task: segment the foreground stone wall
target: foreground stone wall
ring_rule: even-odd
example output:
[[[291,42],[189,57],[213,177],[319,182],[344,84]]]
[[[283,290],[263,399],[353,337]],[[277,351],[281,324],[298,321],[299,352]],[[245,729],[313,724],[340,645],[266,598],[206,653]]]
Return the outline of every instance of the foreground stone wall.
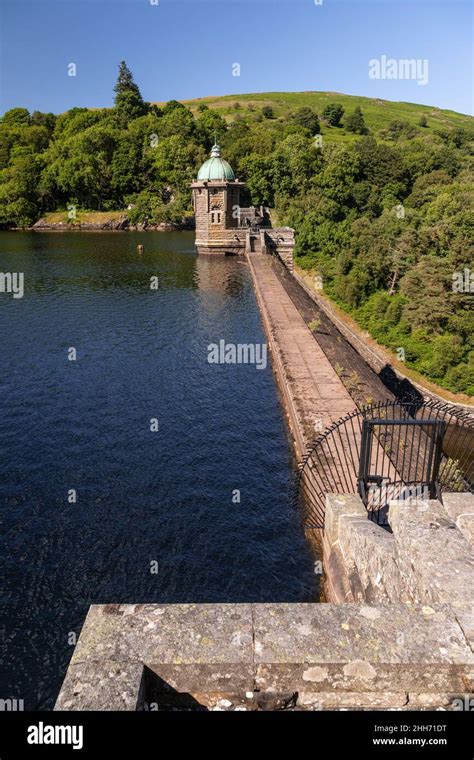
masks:
[[[393,602],[462,604],[468,602],[474,607],[474,555],[473,548],[474,524],[474,494],[443,494],[443,502],[428,500],[391,501],[388,518],[392,533],[367,519],[366,510],[360,498],[354,495],[327,495],[323,549],[327,599],[336,603],[344,602],[387,603]]]
[[[473,623],[471,606],[425,605],[379,605],[257,604],[191,605],[95,605],[90,608],[56,705],[56,710],[209,709],[217,710],[298,709],[332,709],[448,707],[454,699],[471,692],[474,657],[472,650]]]

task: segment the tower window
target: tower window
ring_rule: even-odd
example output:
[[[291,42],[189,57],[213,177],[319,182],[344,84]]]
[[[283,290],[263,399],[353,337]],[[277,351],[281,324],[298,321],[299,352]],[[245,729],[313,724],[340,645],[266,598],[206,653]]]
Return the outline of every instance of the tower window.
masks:
[[[221,212],[219,211],[212,211],[211,214],[211,224],[219,224],[221,221]]]

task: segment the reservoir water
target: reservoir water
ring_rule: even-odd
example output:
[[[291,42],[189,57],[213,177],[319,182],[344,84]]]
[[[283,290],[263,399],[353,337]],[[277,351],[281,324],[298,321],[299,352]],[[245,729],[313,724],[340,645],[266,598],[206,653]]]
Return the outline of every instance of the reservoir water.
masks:
[[[24,298],[0,292],[1,357],[0,396],[1,635],[1,698],[23,699],[27,710],[52,708],[90,603],[182,602],[313,601],[316,596],[316,576],[298,516],[291,505],[293,474],[290,447],[271,366],[259,370],[252,364],[208,364],[208,344],[220,342],[262,344],[265,340],[248,268],[243,258],[196,258],[192,233],[0,233],[0,272],[24,272]],[[152,277],[160,278],[157,291],[149,287]],[[146,248],[141,256],[135,252],[139,242]]]

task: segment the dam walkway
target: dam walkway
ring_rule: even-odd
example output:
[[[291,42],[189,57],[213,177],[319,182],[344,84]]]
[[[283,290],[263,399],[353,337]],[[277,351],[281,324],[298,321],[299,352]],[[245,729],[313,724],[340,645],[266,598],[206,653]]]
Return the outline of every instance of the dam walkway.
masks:
[[[246,257],[252,274],[257,300],[272,354],[273,364],[279,387],[285,402],[284,406],[295,443],[296,453],[299,458],[310,442],[331,423],[356,409],[355,403],[293,302],[273,269],[274,257],[257,253],[247,253]]]

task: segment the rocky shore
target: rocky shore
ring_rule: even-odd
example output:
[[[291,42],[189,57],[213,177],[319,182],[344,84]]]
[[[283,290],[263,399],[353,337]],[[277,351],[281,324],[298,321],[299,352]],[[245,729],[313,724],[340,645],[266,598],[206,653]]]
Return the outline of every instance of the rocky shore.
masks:
[[[145,221],[137,224],[131,224],[127,215],[125,214],[118,217],[105,218],[100,221],[85,221],[51,221],[46,218],[41,218],[33,225],[27,229],[34,231],[72,231],[76,230],[81,231],[95,230],[112,231],[157,231],[164,232],[186,230],[194,229],[194,219],[184,219],[177,223],[173,223],[165,222],[157,224],[152,224]]]

